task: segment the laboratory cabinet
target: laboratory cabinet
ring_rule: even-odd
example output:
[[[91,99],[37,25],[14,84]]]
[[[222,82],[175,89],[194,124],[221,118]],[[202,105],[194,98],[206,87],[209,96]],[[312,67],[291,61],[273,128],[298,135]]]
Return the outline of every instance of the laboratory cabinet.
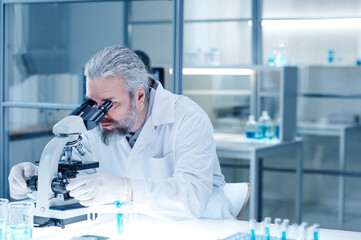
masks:
[[[361,85],[360,81],[361,71],[361,67],[355,66],[314,66],[303,66],[299,68],[299,91],[300,93],[298,101],[298,121],[301,122],[325,123],[336,124],[357,124],[360,122],[361,112]]]
[[[262,48],[263,64],[267,64],[270,59],[277,54],[281,54],[287,58],[287,64],[300,66],[304,65],[341,66],[355,66],[360,64],[361,52],[361,44],[360,40],[361,28],[361,0],[349,0],[346,2],[336,0],[324,1],[273,0],[262,0],[262,7],[261,21],[262,29]]]
[[[361,167],[359,159],[361,152],[361,126],[360,122],[361,96],[361,68],[356,66],[303,66],[299,72],[299,87],[297,127],[298,134],[304,138],[305,144],[305,155],[304,170],[305,174],[304,178],[306,184],[312,182],[313,187],[305,190],[305,205],[316,206],[321,203],[330,206],[335,220],[335,227],[343,228],[345,223],[353,215],[352,206],[357,206],[359,195],[358,191],[354,191],[361,176]],[[335,189],[332,191],[327,191],[321,194],[314,189]]]
[[[253,65],[247,66],[231,67],[187,68],[183,68],[183,94],[189,97],[199,104],[207,113],[213,124],[215,132],[232,133],[245,134],[245,126],[249,115],[254,115],[257,120],[260,117],[263,111],[267,111],[273,120],[274,124],[279,123],[280,131],[280,141],[294,140],[296,133],[296,110],[297,88],[297,68],[293,67],[273,67]]]

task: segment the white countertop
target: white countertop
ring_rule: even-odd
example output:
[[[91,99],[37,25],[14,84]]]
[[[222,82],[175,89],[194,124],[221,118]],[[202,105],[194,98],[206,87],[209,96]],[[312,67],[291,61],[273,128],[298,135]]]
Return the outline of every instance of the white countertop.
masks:
[[[249,225],[248,221],[227,220],[203,219],[198,219],[182,221],[164,221],[158,220],[142,215],[137,217],[137,220],[132,229],[128,229],[128,231],[121,234],[117,234],[117,228],[115,214],[107,214],[99,217],[95,222],[85,221],[69,225],[64,229],[57,227],[41,228],[43,229],[34,228],[33,235],[33,240],[50,239],[70,239],[75,240],[96,239],[98,238],[82,237],[88,235],[95,235],[109,238],[110,239],[185,239],[220,239],[228,237],[239,232],[249,232]],[[353,240],[361,240],[361,232],[355,232],[335,230],[325,229],[321,228],[319,234],[321,240],[338,240],[342,239]]]

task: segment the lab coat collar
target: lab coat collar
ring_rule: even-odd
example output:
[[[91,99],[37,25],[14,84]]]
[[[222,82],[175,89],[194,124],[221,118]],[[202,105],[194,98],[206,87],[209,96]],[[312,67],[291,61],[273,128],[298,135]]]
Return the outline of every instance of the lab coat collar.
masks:
[[[153,106],[152,113],[146,121],[131,152],[131,156],[135,156],[140,151],[151,142],[155,141],[155,127],[163,124],[174,123],[174,112],[175,104],[174,95],[162,87],[159,83],[156,91]]]
[[[173,123],[174,121],[175,98],[173,94],[163,88],[161,84],[158,84],[155,97],[151,116],[154,126],[156,126],[169,123]]]

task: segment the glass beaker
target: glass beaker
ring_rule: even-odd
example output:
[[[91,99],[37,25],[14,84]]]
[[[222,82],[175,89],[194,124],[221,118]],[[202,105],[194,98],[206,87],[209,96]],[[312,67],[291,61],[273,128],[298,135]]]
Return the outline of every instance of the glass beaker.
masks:
[[[0,240],[7,239],[7,227],[8,209],[8,199],[6,199],[0,198]]]
[[[31,240],[32,238],[33,220],[33,215],[34,203],[30,202],[12,202],[10,203],[9,204],[9,214],[8,223],[10,227],[10,239],[13,240]]]

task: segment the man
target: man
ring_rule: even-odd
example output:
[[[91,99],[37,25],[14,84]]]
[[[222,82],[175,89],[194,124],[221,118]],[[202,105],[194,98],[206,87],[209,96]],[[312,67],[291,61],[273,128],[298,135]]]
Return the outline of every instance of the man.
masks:
[[[158,217],[172,219],[181,219],[199,217],[224,218],[233,218],[228,198],[224,195],[223,188],[225,183],[216,154],[211,122],[205,112],[195,103],[185,96],[175,95],[163,89],[161,85],[150,78],[142,62],[133,51],[123,47],[115,46],[106,48],[95,55],[85,66],[86,86],[86,97],[95,101],[98,106],[107,101],[113,101],[113,106],[97,129],[86,132],[83,137],[83,143],[86,153],[84,160],[99,161],[100,166],[95,174],[76,178],[67,187],[71,195],[83,205],[105,204],[126,198],[130,199],[147,214]],[[24,163],[13,167],[9,176],[10,192],[13,198],[24,198],[30,190],[26,187],[25,180],[36,173],[36,167],[30,163]]]

